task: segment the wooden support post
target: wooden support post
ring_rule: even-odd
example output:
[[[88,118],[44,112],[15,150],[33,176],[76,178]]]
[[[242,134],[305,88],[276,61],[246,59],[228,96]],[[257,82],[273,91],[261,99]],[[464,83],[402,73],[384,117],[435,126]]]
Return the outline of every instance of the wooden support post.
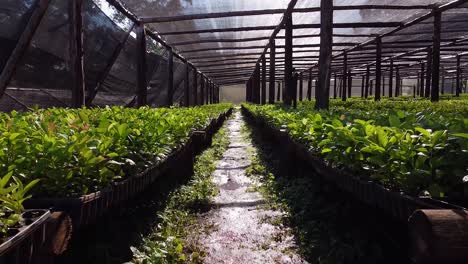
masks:
[[[333,98],[336,99],[337,99],[337,83],[338,81],[336,71],[334,74],[334,85]]]
[[[293,23],[292,14],[288,13],[284,18],[285,26],[285,71],[284,75],[285,81],[285,87],[286,93],[285,91],[286,98],[284,98],[284,103],[290,106],[292,105],[294,80],[293,75]]]
[[[72,88],[72,107],[79,108],[85,105],[85,78],[84,67],[83,32],[82,2],[82,0],[72,0],[70,4],[70,56],[71,54],[70,62],[72,66],[72,73],[73,77]]]
[[[260,66],[261,65],[257,64],[254,77],[255,97],[255,102],[256,104],[260,104],[261,102],[261,92],[260,77],[261,73],[260,72]]]
[[[420,79],[420,72],[417,73],[417,79],[416,77],[417,81],[416,88],[415,97],[419,95]]]
[[[424,86],[425,80],[425,63],[421,63],[421,73],[420,80],[419,95],[420,97],[424,97],[424,90],[425,84]]]
[[[432,79],[431,102],[435,102],[439,101],[439,94],[440,86],[439,88],[440,74],[440,53],[441,31],[441,23],[442,25],[441,16],[441,12],[434,11],[434,24],[432,56]]]
[[[274,104],[275,102],[275,81],[276,75],[275,77],[276,71],[275,67],[276,61],[276,49],[275,40],[273,39],[270,43],[270,63],[269,82],[269,104]]]
[[[445,71],[443,67],[442,68],[442,73],[441,71],[442,79],[441,90],[441,94],[444,95],[445,93]]]
[[[456,90],[455,94],[457,98],[458,97],[460,96],[461,88],[461,55],[457,55],[456,59]]]
[[[343,87],[341,97],[342,95],[342,101],[346,101],[347,99],[347,81],[348,75],[347,77],[348,71],[347,56],[347,52],[344,52],[343,57]]]
[[[266,58],[264,54],[261,59],[262,63],[262,68],[261,85],[261,103],[262,105],[266,104],[266,90],[267,92],[266,85],[267,81],[266,76]]]
[[[364,98],[365,94],[365,77],[363,74],[362,78],[361,87],[361,98]]]
[[[198,104],[198,72],[196,68],[194,68],[193,71],[193,94],[194,106],[197,106]]]
[[[416,98],[416,85],[413,85],[413,98]]]
[[[174,75],[173,58],[174,56],[172,48],[168,49],[168,74],[167,79],[168,77],[167,88],[167,99],[166,106],[168,106],[169,107],[173,105],[174,83]]]
[[[300,73],[298,77],[299,87],[299,101],[303,102],[303,73]]]
[[[313,82],[312,75],[312,69],[309,69],[308,79],[308,83],[307,96],[308,101],[311,101],[312,99],[312,80]]]
[[[143,25],[139,25],[136,27],[137,41],[137,95],[136,106],[138,107],[147,106],[147,67],[146,44],[146,33],[145,29]]]
[[[351,98],[352,96],[352,85],[353,81],[352,74],[351,70],[348,70],[348,81],[347,79],[348,83],[348,98]]]
[[[370,96],[373,96],[374,80],[371,80],[370,83],[370,91],[369,92]]]
[[[370,78],[370,66],[367,66],[366,73],[366,79],[365,94],[365,98],[367,99],[369,95]]]
[[[281,90],[281,82],[278,81],[277,88],[277,101],[281,101],[281,93],[282,95]]]
[[[329,92],[331,73],[332,52],[333,40],[333,1],[325,0],[321,0],[321,7],[320,42],[319,64],[318,75],[318,82],[316,87],[315,96],[317,101],[315,107],[317,109],[329,109]]]
[[[432,65],[432,48],[428,48],[427,55],[427,62],[426,67],[427,65],[426,74],[426,83],[424,95],[425,98],[429,98],[431,91]]]
[[[339,78],[339,86],[338,95],[340,99],[342,96],[342,90],[343,82],[343,78],[341,78],[343,77]]]
[[[200,86],[200,105],[204,105],[205,103],[205,78],[201,73],[200,76],[200,83],[201,81]]]
[[[246,96],[245,94],[246,98],[246,102],[250,102],[250,80],[252,79],[249,79],[246,83]]]
[[[297,108],[297,104],[298,98],[297,94],[298,88],[298,83],[299,75],[296,71],[293,76],[293,107],[296,108]]]
[[[390,98],[393,97],[393,87],[394,71],[394,61],[392,58],[390,61],[390,68],[389,85],[389,91],[388,93]]]
[[[185,106],[188,107],[190,106],[190,82],[189,84],[190,76],[190,67],[188,63],[186,61],[185,66],[186,66],[185,71],[186,75],[185,76],[185,91],[184,96],[185,102]]]
[[[206,83],[205,88],[206,86],[205,100],[206,104],[209,104],[210,102],[210,85],[211,87],[210,80],[206,77],[205,76],[206,80]]]
[[[49,5],[50,0],[38,0],[32,8],[32,12],[20,36],[16,42],[15,47],[8,58],[3,68],[4,69],[0,68],[0,98],[3,96],[6,89],[13,76],[17,66],[19,62],[24,55],[30,45],[32,39],[44,16]]]
[[[395,97],[401,96],[401,83],[400,76],[399,67],[396,67],[396,82]]]
[[[386,75],[382,74],[382,81],[381,92],[381,96],[384,97],[385,97],[385,80],[386,82],[385,76]]]
[[[375,101],[380,101],[381,97],[381,87],[382,71],[381,67],[382,51],[382,40],[379,36],[376,40],[376,70],[375,77],[376,75],[375,90]]]
[[[468,254],[465,253],[468,251],[468,211],[459,209],[452,209],[450,210],[419,210],[413,213],[408,222],[410,249],[410,257],[413,263],[419,264],[426,263],[468,263]]]

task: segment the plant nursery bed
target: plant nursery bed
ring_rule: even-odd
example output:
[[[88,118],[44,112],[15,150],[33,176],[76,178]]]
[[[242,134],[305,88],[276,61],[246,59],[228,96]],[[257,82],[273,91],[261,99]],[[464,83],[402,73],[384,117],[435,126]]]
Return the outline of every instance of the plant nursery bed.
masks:
[[[174,151],[163,161],[157,165],[149,168],[144,171],[119,182],[115,182],[107,189],[79,197],[73,198],[35,198],[25,201],[25,208],[31,209],[40,208],[49,208],[53,211],[63,211],[70,215],[75,230],[82,227],[93,224],[104,214],[110,209],[118,207],[132,198],[145,190],[159,178],[168,175],[176,175],[182,170],[192,170],[195,155],[211,143],[211,139],[215,132],[220,128],[224,121],[231,111],[227,111],[211,121],[209,125],[202,131],[194,131],[187,142]]]
[[[11,228],[8,231],[6,237],[1,238],[0,251],[0,263],[17,264],[29,263],[32,256],[37,250],[43,246],[46,238],[46,224],[51,214],[49,210],[37,209],[33,210],[26,210],[21,216],[23,220],[17,227]]]
[[[247,119],[262,131],[263,135],[279,143],[278,145],[281,146],[293,162],[305,162],[311,166],[321,177],[337,186],[342,190],[352,195],[360,201],[371,207],[382,210],[385,214],[393,218],[398,221],[407,222],[409,217],[417,210],[422,209],[438,209],[467,210],[460,206],[445,202],[426,197],[414,197],[407,195],[402,192],[394,192],[373,181],[366,181],[354,176],[346,170],[335,168],[322,159],[314,156],[308,151],[304,145],[294,141],[286,131],[277,129],[270,125],[266,120],[261,117],[253,115],[249,110],[243,107],[242,110]]]

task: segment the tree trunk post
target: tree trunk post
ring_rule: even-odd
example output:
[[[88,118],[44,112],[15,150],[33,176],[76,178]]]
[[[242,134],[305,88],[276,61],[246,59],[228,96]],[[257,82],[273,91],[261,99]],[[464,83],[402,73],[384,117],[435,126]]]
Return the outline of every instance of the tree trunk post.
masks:
[[[433,38],[432,61],[432,79],[431,102],[439,102],[439,94],[440,86],[439,88],[440,74],[440,53],[441,31],[441,12],[434,11],[434,27]]]
[[[139,25],[136,27],[137,41],[137,101],[136,103],[137,107],[147,106],[147,77],[146,72],[147,74],[146,39],[146,34],[145,30],[144,25]]]
[[[460,96],[461,88],[461,55],[457,55],[456,60],[456,90],[455,94],[457,98],[458,97]]]
[[[366,100],[369,96],[370,80],[370,66],[367,66],[366,73],[366,78],[365,95]]]
[[[426,79],[425,90],[424,97],[429,99],[431,92],[432,67],[432,48],[428,48],[427,55],[427,60]]]
[[[49,5],[50,0],[40,0],[36,2],[36,7],[30,7],[34,9],[21,34],[16,42],[15,47],[9,56],[3,68],[0,68],[0,99],[3,95],[14,74],[17,66],[19,62],[26,52],[32,40],[34,35],[42,20],[46,12]]]
[[[267,72],[266,65],[266,58],[264,54],[261,59],[261,98],[261,104],[264,105],[266,104],[266,89],[267,91],[266,85],[267,81],[266,76],[266,70]]]
[[[293,75],[293,21],[292,14],[286,14],[286,17],[284,18],[285,24],[285,71],[284,75],[285,83],[285,92],[286,98],[284,98],[284,103],[290,106],[292,105],[294,80]]]
[[[85,83],[84,60],[83,32],[83,25],[82,8],[83,0],[71,0],[70,3],[70,51],[71,57],[70,62],[73,68],[72,71],[73,78],[72,93],[72,107],[79,108],[85,105]]]
[[[381,97],[381,91],[382,71],[381,63],[382,55],[382,40],[379,36],[376,40],[376,70],[375,77],[376,75],[375,90],[375,101],[380,101]]]
[[[276,61],[276,46],[274,38],[270,43],[270,63],[269,82],[269,104],[274,104],[275,102],[275,81],[276,75],[275,77],[276,71],[275,67]]]
[[[346,101],[347,99],[347,82],[348,77],[347,75],[348,71],[347,64],[347,52],[344,52],[343,63],[343,82],[342,97],[342,101]]]
[[[321,14],[320,37],[320,52],[319,56],[318,81],[315,93],[316,93],[316,102],[315,109],[329,109],[329,92],[331,72],[332,53],[333,39],[333,1],[325,0],[321,0]]]

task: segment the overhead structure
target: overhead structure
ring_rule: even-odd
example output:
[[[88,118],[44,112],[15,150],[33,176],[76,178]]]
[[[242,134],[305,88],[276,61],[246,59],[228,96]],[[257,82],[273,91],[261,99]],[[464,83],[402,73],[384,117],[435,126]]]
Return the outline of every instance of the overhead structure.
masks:
[[[6,0],[1,3],[0,16],[6,18],[0,26],[0,43],[4,48],[0,52],[0,110],[27,109],[37,104],[41,107],[57,106],[66,107],[117,105],[138,106],[198,105],[218,101],[220,86],[247,85],[246,99],[253,102],[274,103],[280,88],[283,101],[291,105],[298,100],[297,96],[305,99],[339,97],[345,100],[352,96],[374,96],[377,101],[383,96],[397,96],[405,94],[427,97],[436,102],[440,93],[453,93],[457,95],[463,93],[468,65],[468,0],[387,0],[383,1],[365,0],[355,4],[345,0],[335,0],[331,7],[321,0],[225,0],[172,0],[166,1],[134,0],[49,0],[21,1]],[[307,81],[307,97],[295,90],[304,86]],[[293,77],[297,74],[301,83],[296,84]]]

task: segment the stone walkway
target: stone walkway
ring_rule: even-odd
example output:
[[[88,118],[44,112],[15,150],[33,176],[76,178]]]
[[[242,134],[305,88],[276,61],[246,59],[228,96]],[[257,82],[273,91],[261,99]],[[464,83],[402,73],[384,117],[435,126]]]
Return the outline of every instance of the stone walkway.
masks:
[[[295,244],[292,236],[287,228],[271,224],[272,220],[281,216],[282,212],[274,211],[268,208],[265,200],[259,192],[253,191],[259,183],[253,179],[246,176],[246,170],[251,163],[250,153],[255,150],[248,140],[242,137],[241,128],[244,122],[238,110],[227,124],[230,145],[222,160],[218,161],[214,177],[214,181],[221,191],[214,199],[213,209],[201,217],[200,224],[210,231],[199,239],[201,246],[207,253],[204,263],[214,264],[227,263],[243,264],[268,263],[306,263],[295,252]]]

